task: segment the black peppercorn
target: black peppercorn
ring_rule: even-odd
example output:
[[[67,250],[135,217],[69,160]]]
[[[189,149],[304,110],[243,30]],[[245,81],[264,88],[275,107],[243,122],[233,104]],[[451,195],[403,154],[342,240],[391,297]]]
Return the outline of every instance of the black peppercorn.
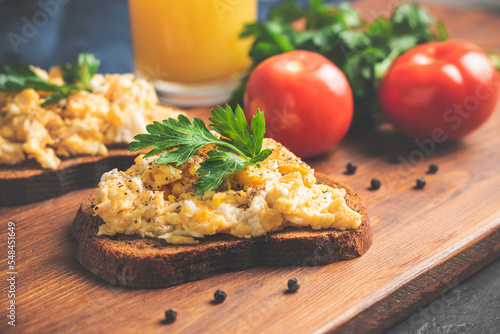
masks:
[[[357,166],[355,162],[349,162],[346,166],[346,174],[354,174],[356,172]]]
[[[177,316],[177,312],[173,309],[169,309],[165,312],[165,316],[164,323],[165,323],[169,324],[174,322],[175,321]]]
[[[374,177],[371,181],[371,190],[377,190],[379,189],[381,185],[381,181],[379,179],[375,178]]]
[[[216,303],[220,303],[224,302],[227,296],[227,295],[224,291],[220,290],[217,290],[214,294],[214,300]]]
[[[438,165],[434,164],[430,164],[432,165],[429,165],[428,172],[428,174],[435,174],[438,170]]]
[[[426,183],[425,179],[422,177],[423,178],[418,178],[416,181],[416,187],[414,188],[419,189],[423,189],[425,187]]]
[[[288,291],[292,292],[296,292],[300,287],[300,283],[298,279],[297,278],[293,278],[288,280]]]
[[[402,156],[401,155],[397,155],[397,156],[392,157],[390,161],[393,164],[399,164],[403,161],[401,161]]]

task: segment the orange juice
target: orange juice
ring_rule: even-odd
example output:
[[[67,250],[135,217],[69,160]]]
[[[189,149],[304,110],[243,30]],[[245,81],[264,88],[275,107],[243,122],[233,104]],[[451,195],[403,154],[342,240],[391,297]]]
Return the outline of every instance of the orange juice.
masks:
[[[251,63],[248,54],[252,41],[248,39],[243,40],[238,37],[242,30],[245,23],[255,22],[257,13],[257,0],[129,0],[130,15],[135,67],[138,74],[152,80],[160,80],[184,84],[196,84],[213,81],[219,81],[242,73]]]

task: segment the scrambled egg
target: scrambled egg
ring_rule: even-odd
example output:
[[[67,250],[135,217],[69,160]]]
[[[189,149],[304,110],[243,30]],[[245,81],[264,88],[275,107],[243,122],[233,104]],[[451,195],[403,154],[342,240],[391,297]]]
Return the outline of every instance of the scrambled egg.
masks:
[[[271,148],[274,153],[258,166],[248,167],[229,178],[215,191],[209,191],[201,195],[195,195],[194,184],[199,176],[195,172],[207,157],[206,153],[214,147],[207,146],[202,148],[184,164],[180,166],[155,164],[156,157],[145,158],[141,156],[137,157],[134,165],[124,172],[115,169],[103,175],[99,184],[98,195],[95,202],[94,213],[102,218],[106,224],[100,226],[99,235],[132,234],[163,239],[172,244],[191,244],[199,242],[195,239],[218,233],[226,233],[242,238],[261,236],[269,232],[281,230],[287,226],[310,226],[315,229],[334,228],[341,230],[357,228],[361,222],[360,214],[349,208],[345,201],[346,189],[338,189],[316,183],[313,170],[280,144],[271,139],[265,139],[263,149]]]
[[[35,159],[44,169],[56,169],[61,162],[60,157],[69,157],[79,155],[107,155],[107,146],[122,143],[129,143],[137,133],[145,133],[145,126],[155,120],[161,120],[171,117],[177,117],[179,113],[158,104],[158,99],[154,88],[144,80],[135,78],[133,74],[109,74],[105,75],[95,74],[91,81],[92,92],[80,91],[55,105],[51,105],[44,108],[40,106],[51,93],[27,89],[17,93],[0,93],[0,164],[18,164],[27,159]],[[55,66],[49,73],[37,68],[31,68],[41,77],[55,84],[63,84],[62,74],[59,68]]]

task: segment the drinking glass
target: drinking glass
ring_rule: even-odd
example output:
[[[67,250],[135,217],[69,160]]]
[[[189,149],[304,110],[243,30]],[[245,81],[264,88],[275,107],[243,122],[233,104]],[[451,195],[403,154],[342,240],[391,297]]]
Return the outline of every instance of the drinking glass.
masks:
[[[238,38],[245,24],[255,22],[257,17],[257,0],[129,0],[132,42],[136,75],[150,80],[154,85],[162,102],[183,107],[189,107],[218,104],[226,101],[252,62],[248,55],[252,40]]]

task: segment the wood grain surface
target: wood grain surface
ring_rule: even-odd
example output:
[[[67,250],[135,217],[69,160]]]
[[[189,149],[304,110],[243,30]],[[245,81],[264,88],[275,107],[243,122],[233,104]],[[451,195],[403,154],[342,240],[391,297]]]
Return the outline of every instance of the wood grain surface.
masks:
[[[140,331],[150,333],[173,332],[193,333],[210,332],[245,333],[308,333],[331,332],[348,333],[381,332],[433,298],[442,298],[445,291],[500,255],[500,135],[500,113],[498,109],[485,126],[460,142],[428,147],[429,152],[424,152],[415,142],[387,129],[350,137],[326,156],[308,161],[316,170],[337,178],[353,187],[365,200],[372,225],[374,241],[368,253],[356,259],[318,267],[262,267],[215,276],[202,280],[163,289],[146,290],[117,287],[102,281],[83,269],[75,259],[76,243],[70,236],[70,226],[82,200],[90,193],[91,189],[79,190],[51,200],[19,207],[0,208],[0,238],[2,256],[0,281],[2,317],[0,332],[47,333],[135,333]],[[477,10],[428,6],[433,14],[446,22],[452,37],[466,38],[486,47],[500,49],[500,41],[497,37],[500,18]],[[6,281],[7,225],[8,221],[16,223],[16,259],[17,267],[16,296],[16,328],[10,328],[5,317],[8,285]],[[356,4],[368,19],[392,10],[400,1],[364,1]],[[174,308],[179,313],[176,322],[170,325],[162,324],[164,310]],[[285,294],[287,279],[298,277],[302,287],[294,294]],[[228,296],[224,303],[217,305],[210,303],[217,288],[226,291]],[[343,175],[344,167],[348,161],[356,161],[358,169],[355,175]],[[383,182],[379,191],[368,191],[369,181],[376,176]],[[424,175],[428,183],[424,190],[413,189],[416,179]],[[439,172],[434,175],[425,175],[429,163],[439,164]],[[406,161],[400,165],[391,162],[395,155]],[[206,115],[207,110],[196,110],[191,115]]]

